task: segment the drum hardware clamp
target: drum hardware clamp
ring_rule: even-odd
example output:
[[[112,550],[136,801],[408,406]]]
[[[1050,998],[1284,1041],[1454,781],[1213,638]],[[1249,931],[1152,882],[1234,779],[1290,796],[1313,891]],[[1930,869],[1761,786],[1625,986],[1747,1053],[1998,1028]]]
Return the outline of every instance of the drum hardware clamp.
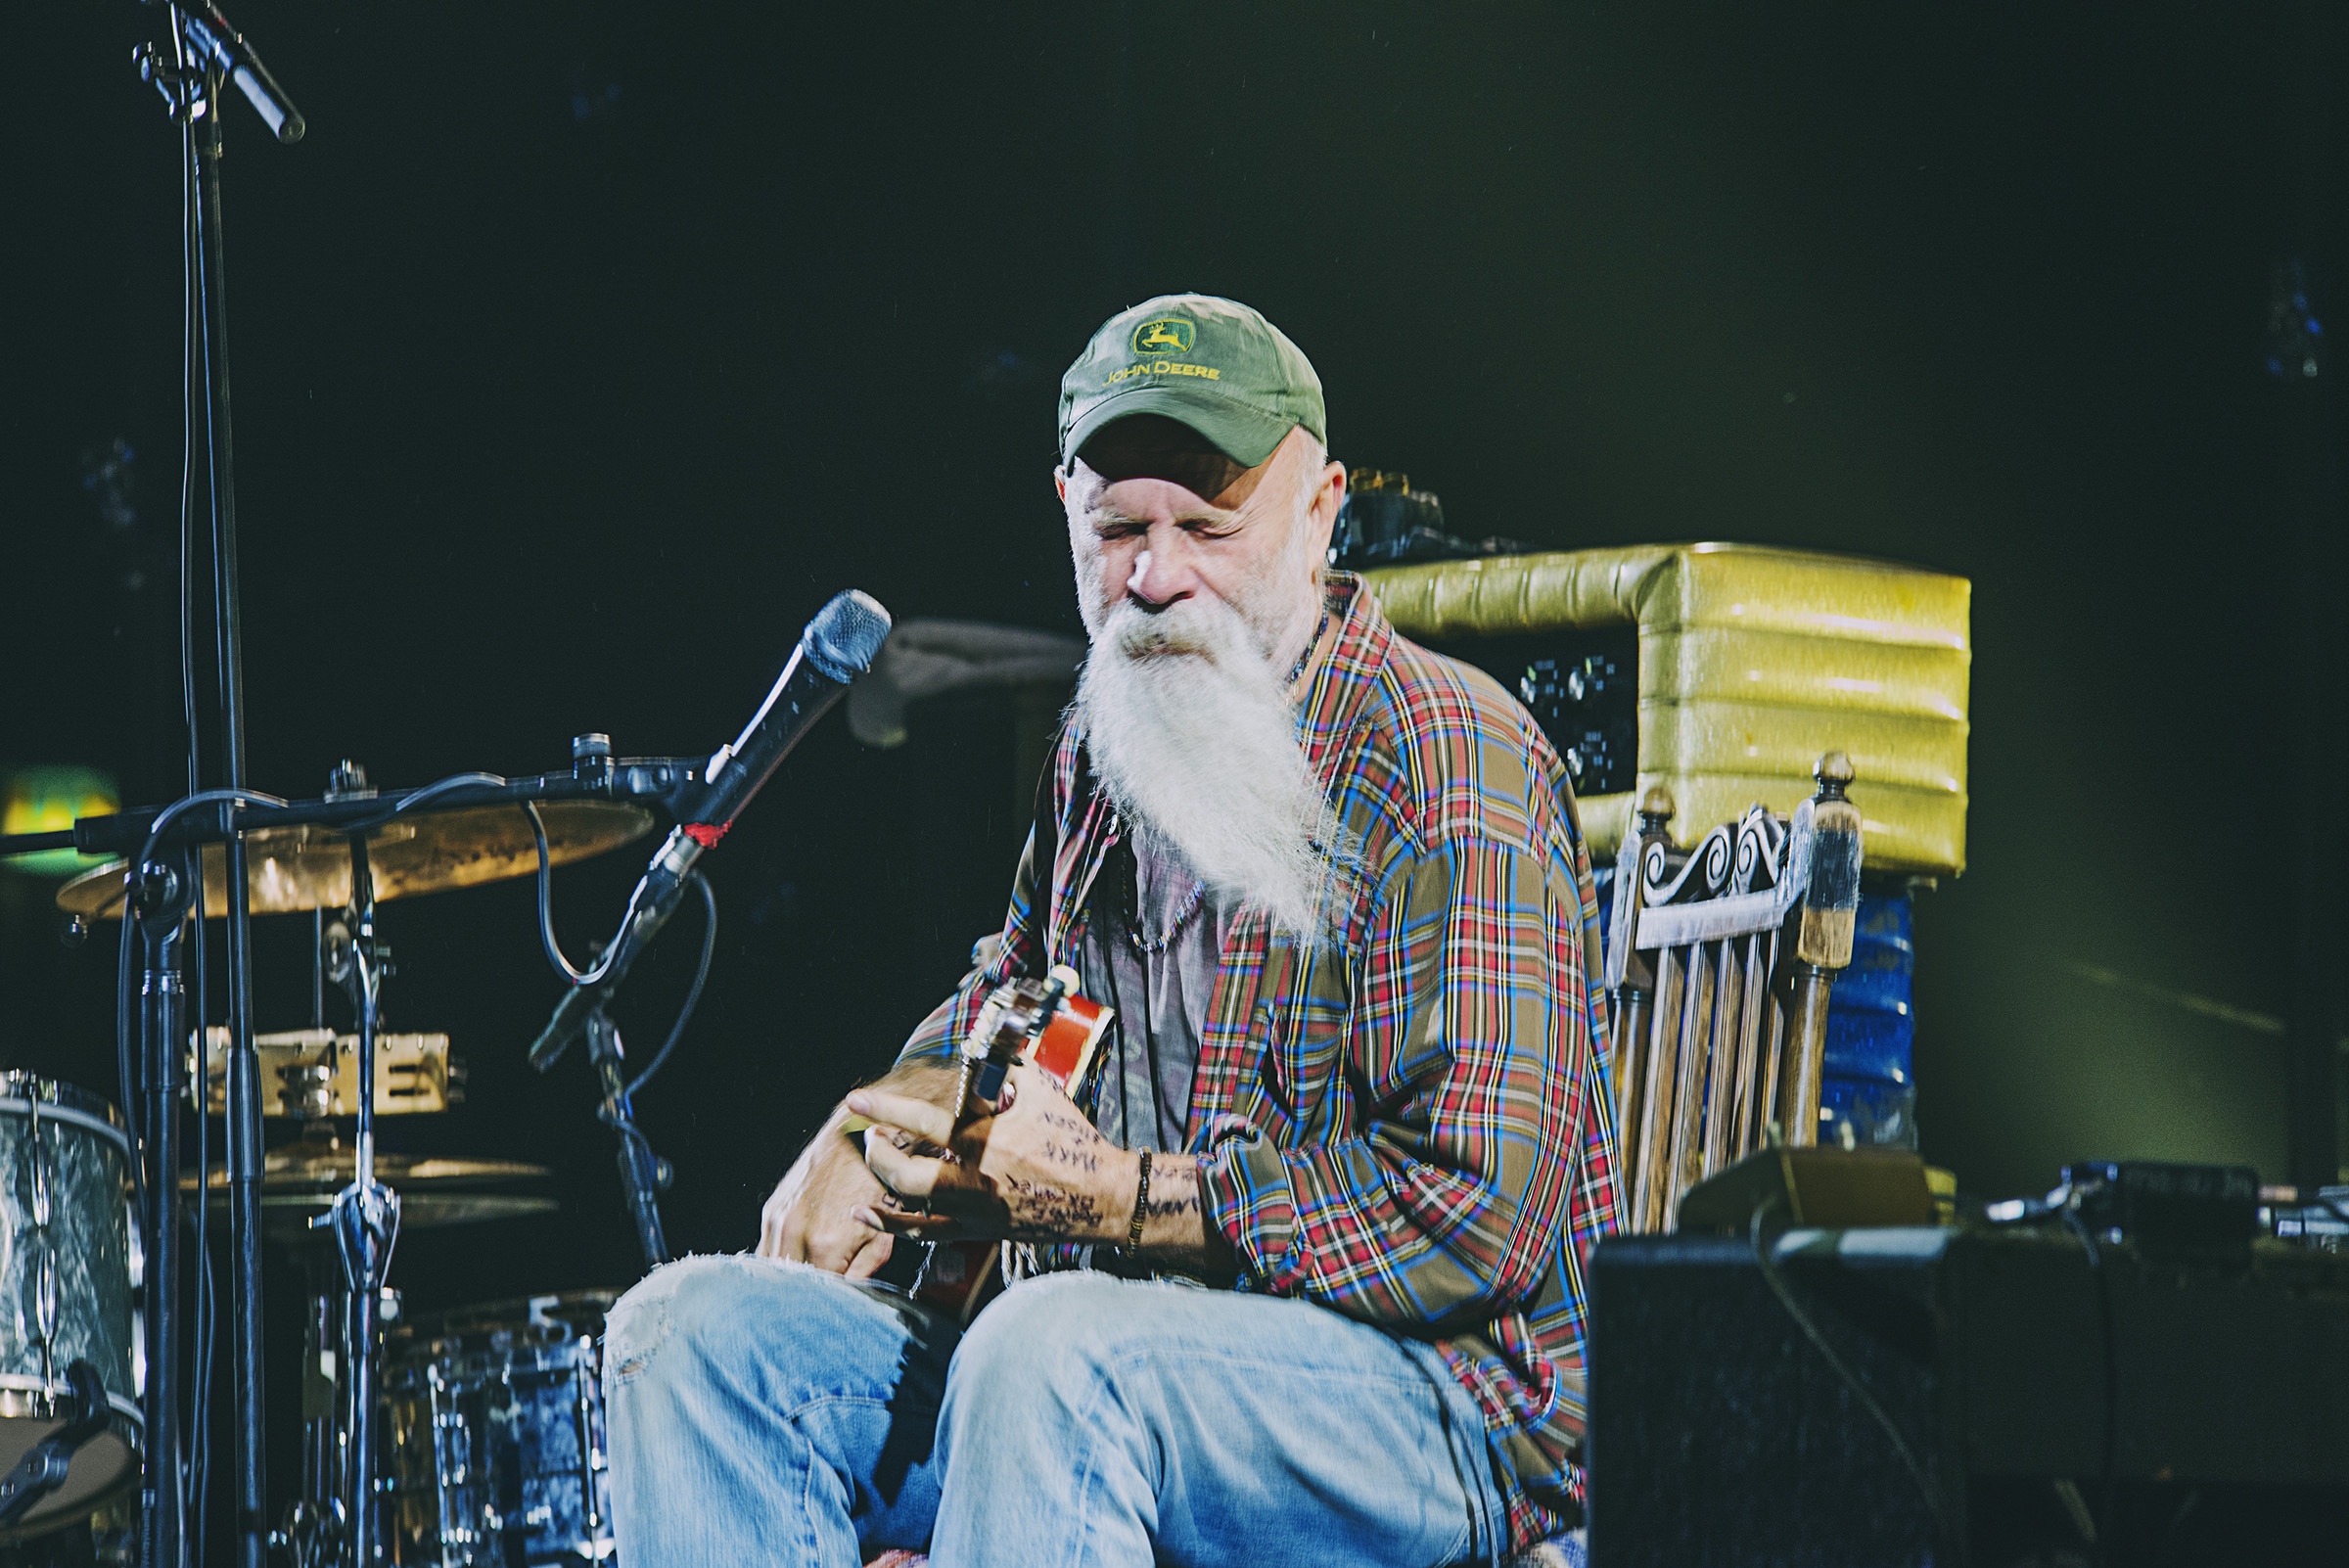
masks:
[[[97,1368],[86,1360],[77,1359],[66,1368],[76,1414],[61,1429],[31,1449],[14,1468],[0,1478],[0,1529],[16,1523],[43,1498],[65,1485],[76,1451],[109,1428],[114,1413]]]

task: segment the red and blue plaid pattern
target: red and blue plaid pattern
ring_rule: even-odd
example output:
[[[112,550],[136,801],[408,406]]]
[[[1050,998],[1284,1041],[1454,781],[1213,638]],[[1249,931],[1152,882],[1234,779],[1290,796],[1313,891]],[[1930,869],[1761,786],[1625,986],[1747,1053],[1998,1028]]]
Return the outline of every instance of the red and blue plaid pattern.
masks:
[[[1486,675],[1401,639],[1357,577],[1334,574],[1328,588],[1340,634],[1305,697],[1300,735],[1359,854],[1340,948],[1306,949],[1243,907],[1225,942],[1192,1092],[1187,1131],[1212,1216],[1244,1265],[1240,1288],[1310,1299],[1363,1320],[1429,1333],[1486,1415],[1518,1549],[1548,1537],[1580,1512],[1586,1255],[1615,1224],[1618,1204],[1594,887],[1563,766],[1528,713]],[[998,954],[928,1018],[904,1048],[905,1059],[947,1053],[996,983],[1077,959],[1091,883],[1120,832],[1114,811],[1088,786],[1081,735],[1064,731],[1054,761],[1055,851],[1048,882],[1038,888],[1033,839],[1019,870]]]

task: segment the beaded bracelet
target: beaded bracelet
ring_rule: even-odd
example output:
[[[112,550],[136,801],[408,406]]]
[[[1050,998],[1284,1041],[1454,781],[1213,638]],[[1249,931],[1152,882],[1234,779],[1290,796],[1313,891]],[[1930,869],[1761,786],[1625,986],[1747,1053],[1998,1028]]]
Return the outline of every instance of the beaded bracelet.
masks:
[[[1128,1253],[1138,1251],[1142,1239],[1146,1211],[1146,1202],[1149,1185],[1152,1151],[1146,1149],[1139,1151],[1139,1179],[1135,1204],[1132,1214],[1126,1248]]]

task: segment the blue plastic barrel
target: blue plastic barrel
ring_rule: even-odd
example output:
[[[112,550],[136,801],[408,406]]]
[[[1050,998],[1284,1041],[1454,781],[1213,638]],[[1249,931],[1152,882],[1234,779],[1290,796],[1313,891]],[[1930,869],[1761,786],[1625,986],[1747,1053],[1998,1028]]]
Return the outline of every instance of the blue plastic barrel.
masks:
[[[1913,963],[1911,894],[1905,886],[1897,891],[1862,895],[1852,961],[1834,980],[1827,1019],[1819,1142],[1844,1142],[1847,1126],[1851,1142],[1915,1148],[1915,1085],[1911,1072],[1912,1019],[1911,1003]]]

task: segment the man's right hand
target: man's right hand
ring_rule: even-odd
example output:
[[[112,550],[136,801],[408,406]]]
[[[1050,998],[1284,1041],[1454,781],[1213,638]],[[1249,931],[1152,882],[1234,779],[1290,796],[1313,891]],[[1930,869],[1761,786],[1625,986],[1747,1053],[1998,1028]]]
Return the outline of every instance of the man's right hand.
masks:
[[[842,1107],[829,1117],[762,1206],[759,1256],[806,1263],[855,1279],[868,1277],[890,1260],[895,1237],[854,1218],[859,1209],[874,1212],[900,1207],[898,1199],[868,1171],[860,1142],[839,1130],[848,1114]],[[953,1069],[928,1067],[898,1068],[875,1084],[944,1104],[951,1097],[959,1077]]]

